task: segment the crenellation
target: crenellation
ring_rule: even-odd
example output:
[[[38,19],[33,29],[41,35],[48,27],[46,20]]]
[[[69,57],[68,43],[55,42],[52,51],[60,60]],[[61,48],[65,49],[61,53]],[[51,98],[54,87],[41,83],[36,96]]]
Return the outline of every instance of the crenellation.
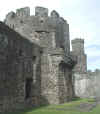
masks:
[[[20,16],[18,16],[14,19],[12,21],[8,19],[6,24],[9,25],[10,23],[10,27],[15,29],[13,30],[15,30],[28,38],[30,38],[31,41],[34,35],[31,35],[35,33],[33,32],[39,32],[37,33],[43,32],[47,33],[52,32],[50,33],[54,32],[55,36],[54,37],[56,38],[51,39],[53,43],[54,44],[53,40],[54,42],[55,40],[55,46],[57,47],[61,47],[65,50],[66,54],[70,53],[69,32],[69,26],[63,18],[59,16],[59,14],[55,11],[53,11],[51,12],[52,16],[48,16],[48,9],[46,8],[40,7],[36,7],[35,10],[35,16],[33,15],[25,18]],[[23,12],[25,8],[21,8],[23,9],[19,9],[19,15],[21,11],[22,12]],[[34,41],[37,42],[37,39],[39,43],[39,39],[35,38]],[[40,14],[38,15],[36,15],[36,14],[37,11],[37,14]],[[46,17],[45,15],[46,13]],[[52,17],[53,15],[53,19]]]
[[[68,20],[66,20],[62,17],[60,17],[61,23],[62,21],[64,25],[65,23],[68,24],[67,21]]]
[[[6,15],[6,18],[11,19],[16,17],[16,13],[12,11],[10,12]]]
[[[48,17],[48,9],[43,7],[36,7],[35,10],[35,16],[44,17],[44,18]]]
[[[84,39],[79,39],[77,38],[71,41],[72,43],[72,50],[76,52],[78,53],[76,54],[80,53],[78,54],[83,53],[84,55]]]
[[[76,39],[72,40],[72,43],[76,43],[79,42],[84,44],[84,39],[78,38],[74,38]]]
[[[25,8],[21,8],[16,10],[16,14],[17,16],[22,18],[22,17],[26,18],[24,17],[29,17],[30,15],[30,8],[28,7],[23,7]]]
[[[52,18],[58,19],[60,16],[58,13],[59,12],[57,12],[54,10],[53,10],[50,15]]]

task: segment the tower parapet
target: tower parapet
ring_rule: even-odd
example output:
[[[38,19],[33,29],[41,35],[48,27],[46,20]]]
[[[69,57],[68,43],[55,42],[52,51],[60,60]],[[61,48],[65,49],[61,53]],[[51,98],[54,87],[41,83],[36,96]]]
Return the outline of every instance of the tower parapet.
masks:
[[[51,17],[54,18],[59,18],[60,17],[58,13],[54,10],[51,12]]]
[[[4,22],[6,24],[11,28],[14,29],[15,24],[14,21],[15,20],[17,16],[16,17],[16,13],[15,13],[13,11],[9,12],[6,16],[6,18]]]
[[[35,16],[44,17],[48,17],[48,9],[43,7],[36,7],[35,10]]]
[[[75,67],[75,72],[82,73],[86,73],[87,71],[87,56],[84,51],[84,39],[79,39],[77,38],[71,41],[72,43],[72,53],[77,56],[77,65]]]
[[[29,7],[25,7],[23,8],[17,9],[16,11],[16,15],[20,17],[26,17],[30,16],[30,8]]]
[[[74,52],[80,53],[84,53],[84,39],[80,39],[76,38],[77,39],[72,40],[72,48]]]
[[[10,12],[6,15],[6,19],[12,19],[16,17],[16,14],[12,11]]]
[[[10,18],[6,17],[5,21],[8,26],[12,28],[14,28],[15,31],[19,32],[22,36],[26,37],[32,41],[38,44],[39,45],[40,43],[38,42],[43,42],[43,47],[45,43],[48,49],[49,48],[61,48],[65,51],[66,55],[70,53],[70,47],[69,30],[69,24],[61,17],[60,17],[59,13],[54,10],[52,11],[50,16],[48,16],[48,12],[49,12],[47,8],[41,7],[36,7],[35,10],[35,15],[31,15],[30,17],[30,9],[29,7],[25,7],[16,10],[16,13],[13,14],[15,18],[9,19]],[[37,34],[39,35],[34,35]],[[51,45],[50,43],[51,41]],[[11,18],[11,15],[10,16]]]

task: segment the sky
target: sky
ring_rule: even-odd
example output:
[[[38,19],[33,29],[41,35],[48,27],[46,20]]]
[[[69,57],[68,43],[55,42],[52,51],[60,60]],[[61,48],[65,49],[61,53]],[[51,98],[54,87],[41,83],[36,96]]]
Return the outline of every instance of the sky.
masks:
[[[31,10],[31,14],[34,14],[34,10],[36,6],[42,6],[48,8],[51,13],[52,10],[56,10],[60,15],[61,16],[65,18],[69,24],[70,28],[70,38],[71,40],[77,38],[81,38],[85,40],[85,52],[87,55],[88,69],[94,70],[96,69],[100,69],[100,58],[99,60],[100,54],[100,34],[99,36],[100,30],[100,18],[99,14],[100,10],[100,0],[2,0],[0,3],[0,20],[3,21],[7,13],[11,11],[16,11],[16,9],[24,7],[29,6]]]

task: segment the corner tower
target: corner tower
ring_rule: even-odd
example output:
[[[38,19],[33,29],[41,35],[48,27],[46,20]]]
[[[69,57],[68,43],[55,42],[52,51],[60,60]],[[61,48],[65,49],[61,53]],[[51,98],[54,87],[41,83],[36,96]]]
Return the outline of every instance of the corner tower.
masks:
[[[77,56],[77,63],[74,70],[76,71],[74,72],[82,73],[86,73],[87,71],[87,56],[84,51],[84,39],[77,39],[79,38],[72,40],[72,53]]]

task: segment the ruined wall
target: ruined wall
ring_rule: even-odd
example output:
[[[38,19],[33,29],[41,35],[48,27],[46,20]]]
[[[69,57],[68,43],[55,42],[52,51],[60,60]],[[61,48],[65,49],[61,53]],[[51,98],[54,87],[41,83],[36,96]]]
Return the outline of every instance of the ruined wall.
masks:
[[[100,80],[100,71],[96,71],[94,72],[88,72],[85,74],[75,74],[75,92],[76,96],[78,96],[82,98],[94,98],[99,97],[100,99],[100,94],[99,90],[100,86],[99,82]]]
[[[84,41],[83,39],[79,39],[77,38],[71,41],[72,43],[72,54],[77,56],[77,63],[74,68],[73,72],[74,82],[75,95],[79,97],[88,97],[89,95],[89,91],[87,89],[91,82],[92,81],[88,78],[87,69],[87,55],[85,54],[84,45]]]
[[[85,54],[84,47],[84,40],[82,39],[75,39],[73,40],[72,41],[72,54],[78,55],[77,56],[77,63],[73,71],[74,71],[73,73],[74,81],[75,95],[79,97],[100,97],[99,89],[100,87],[99,80],[100,82],[100,70],[95,70],[94,72],[88,71],[87,70],[87,55]]]
[[[30,16],[30,11],[28,7],[27,7],[16,10],[18,11],[15,12],[17,13],[11,12],[6,16],[5,22],[8,26],[12,28],[23,36],[25,37],[32,42],[38,44],[43,49],[41,57],[41,65],[40,63],[41,71],[41,99],[40,104],[54,104],[63,103],[72,99],[73,95],[72,78],[72,69],[75,63],[70,54],[70,46],[69,29],[69,25],[66,20],[63,19],[56,11],[52,11],[49,17],[48,14],[48,9],[46,8],[40,7],[36,7],[35,10],[35,15]],[[62,61],[63,61],[63,64],[65,64],[63,70],[60,69],[60,66],[59,66]]]
[[[0,22],[0,41],[1,45],[0,52],[0,61],[1,59],[0,66],[0,106],[0,111],[11,111],[17,109],[22,109],[28,106],[37,105],[41,104],[39,102],[39,101],[41,89],[40,80],[40,58],[41,56],[40,51],[41,51],[40,47],[32,43],[28,40],[21,36],[17,33],[4,24],[5,23]],[[30,94],[28,93],[26,85],[28,79],[29,80],[30,80]],[[31,89],[34,89],[33,92]]]

